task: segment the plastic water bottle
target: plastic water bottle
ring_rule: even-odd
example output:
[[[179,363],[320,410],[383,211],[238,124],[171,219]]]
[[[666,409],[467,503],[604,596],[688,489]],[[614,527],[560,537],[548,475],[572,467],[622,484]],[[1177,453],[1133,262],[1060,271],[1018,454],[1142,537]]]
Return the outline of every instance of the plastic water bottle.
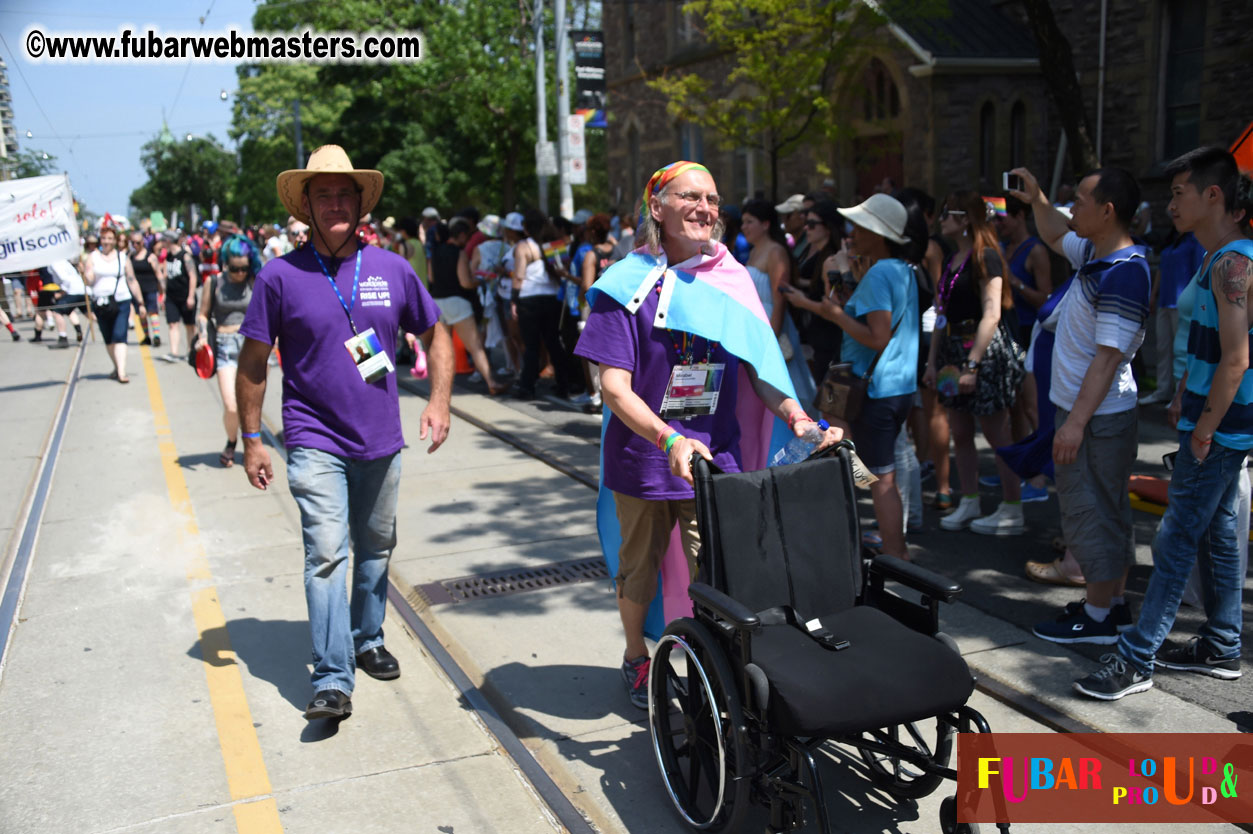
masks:
[[[794,464],[806,460],[822,442],[829,425],[826,420],[820,420],[815,426],[811,428],[801,437],[794,437],[782,448],[775,455],[770,462],[771,466]]]

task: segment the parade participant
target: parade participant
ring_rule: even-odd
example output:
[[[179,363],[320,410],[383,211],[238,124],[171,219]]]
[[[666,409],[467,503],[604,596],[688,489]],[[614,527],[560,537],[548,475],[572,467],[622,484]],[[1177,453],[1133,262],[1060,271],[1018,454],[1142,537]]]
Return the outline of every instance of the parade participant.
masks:
[[[200,272],[190,248],[183,239],[184,234],[172,231],[164,233],[168,244],[165,265],[165,299],[164,303],[167,323],[169,327],[169,352],[161,358],[170,362],[183,362],[183,337],[186,336],[188,347],[192,344],[195,334],[195,311],[196,295],[200,280]]]
[[[2,325],[9,331],[13,341],[21,341],[21,334],[15,329],[11,321],[2,306],[0,306],[0,325]]]
[[[1103,168],[1083,176],[1076,191],[1070,220],[1047,201],[1033,175],[1024,168],[1012,171],[1023,178],[1024,190],[1010,193],[1031,205],[1041,239],[1080,270],[1058,306],[1049,397],[1057,407],[1053,447],[1054,467],[1064,541],[1079,565],[1086,583],[1086,604],[1068,607],[1055,620],[1036,624],[1032,633],[1051,642],[1112,644],[1118,641],[1117,623],[1130,620],[1124,596],[1127,575],[1135,559],[1134,533],[1127,484],[1138,450],[1137,388],[1129,363],[1144,340],[1151,281],[1144,247],[1131,241],[1128,227],[1140,201],[1139,187],[1130,173],[1118,168]]]
[[[1202,265],[1189,337],[1178,430],[1179,442],[1166,510],[1152,545],[1154,566],[1136,625],[1117,638],[1117,651],[1103,656],[1100,670],[1075,682],[1075,690],[1090,697],[1111,701],[1152,687],[1153,665],[1229,680],[1241,677],[1242,593],[1245,575],[1240,563],[1237,506],[1247,454],[1253,443],[1253,373],[1250,369],[1249,340],[1253,330],[1253,313],[1248,302],[1253,286],[1253,242],[1248,239],[1253,215],[1253,181],[1239,173],[1232,153],[1218,148],[1200,148],[1172,162],[1165,172],[1172,177],[1169,211],[1179,233],[1192,232],[1208,256]],[[1200,547],[1205,618],[1197,637],[1182,646],[1164,648]]]
[[[603,433],[598,525],[604,555],[617,584],[619,612],[627,641],[621,669],[633,705],[647,709],[648,656],[644,633],[655,635],[686,601],[686,586],[695,572],[699,545],[690,462],[696,453],[728,472],[764,467],[772,423],[766,409],[787,421],[798,437],[815,426],[791,394],[791,385],[778,343],[748,273],[719,242],[719,196],[709,170],[694,162],[677,162],[658,170],[647,183],[637,241],[642,247],[608,269],[589,292],[592,310],[578,346],[578,354],[600,365],[603,398],[608,410]],[[823,445],[837,441],[841,434],[832,428]],[[669,547],[677,524],[680,548]],[[657,583],[659,566],[664,565],[660,600]]]
[[[197,317],[197,335],[192,346],[193,351],[210,338],[209,325],[213,324],[214,369],[224,407],[223,422],[227,443],[219,456],[219,465],[228,468],[233,466],[238,440],[239,420],[235,389],[238,361],[244,342],[240,329],[252,297],[255,278],[262,266],[257,246],[241,236],[233,236],[223,243],[221,254],[225,268],[222,274],[208,278],[203,283]]]
[[[135,279],[130,260],[117,249],[117,233],[110,227],[105,226],[99,233],[100,248],[88,257],[84,277],[85,284],[92,289],[92,303],[101,336],[114,368],[109,378],[122,383],[130,382],[126,370],[127,332],[132,298],[142,298],[138,284]],[[146,315],[146,309],[140,304],[140,315]]]
[[[159,315],[158,296],[164,293],[160,278],[160,265],[157,256],[148,249],[145,236],[137,231],[131,234],[131,252],[130,256],[133,270],[142,293],[142,303],[148,312],[147,316],[140,317],[140,327],[144,335],[140,345],[161,346],[159,326]],[[139,298],[132,301],[138,315]]]
[[[556,397],[565,398],[568,393],[569,360],[560,338],[562,304],[558,297],[562,273],[552,260],[543,256],[540,243],[545,237],[546,218],[541,211],[530,210],[523,216],[522,223],[527,236],[514,247],[514,263],[512,277],[512,313],[518,324],[524,347],[521,372],[514,393],[521,399],[534,399],[536,381],[540,374],[541,344],[546,348],[555,374]]]
[[[379,680],[399,677],[399,664],[383,645],[388,563],[396,541],[396,510],[403,442],[394,359],[398,331],[433,335],[430,356],[431,394],[420,420],[420,439],[431,438],[430,453],[447,439],[453,363],[450,335],[438,321],[439,311],[407,262],[389,251],[361,244],[354,234],[359,218],[376,205],[384,183],[379,171],[354,169],[342,147],[329,145],[313,151],[305,168],[285,171],[276,179],[279,198],[290,214],[312,226],[311,244],[267,263],[258,276],[241,332],[245,339],[239,358],[236,390],[247,477],[254,488],[265,490],[273,478],[272,461],[259,436],[268,358],[275,343],[282,343],[283,415],[289,489],[300,510],[305,556],[304,580],[313,646],[312,697],[305,718],[343,718],[350,714],[357,667]],[[352,602],[345,593],[351,542],[353,553]]]
[[[83,333],[78,311],[86,312],[85,289],[81,275],[76,267],[66,259],[61,259],[42,269],[43,277],[43,292],[51,293],[50,309],[55,321],[58,333],[57,348],[69,348],[65,322],[67,315],[75,330],[78,343],[82,341]],[[39,330],[37,321],[37,334]]]

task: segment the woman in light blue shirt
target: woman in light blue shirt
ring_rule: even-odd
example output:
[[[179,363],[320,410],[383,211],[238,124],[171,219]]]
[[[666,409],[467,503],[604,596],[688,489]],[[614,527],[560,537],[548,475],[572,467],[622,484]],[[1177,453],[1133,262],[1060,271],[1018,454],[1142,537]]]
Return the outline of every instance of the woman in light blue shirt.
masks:
[[[826,290],[821,301],[811,301],[794,292],[787,295],[787,300],[837,324],[844,332],[840,361],[851,364],[853,373],[870,379],[867,396],[859,414],[845,427],[865,465],[879,479],[871,488],[884,553],[908,560],[903,530],[902,503],[896,484],[894,443],[910,411],[916,387],[920,325],[917,286],[912,268],[906,260],[908,210],[888,194],[876,194],[858,206],[838,211],[854,225],[849,252],[843,249],[825,263],[821,276]],[[852,287],[856,286],[843,302],[841,291]]]

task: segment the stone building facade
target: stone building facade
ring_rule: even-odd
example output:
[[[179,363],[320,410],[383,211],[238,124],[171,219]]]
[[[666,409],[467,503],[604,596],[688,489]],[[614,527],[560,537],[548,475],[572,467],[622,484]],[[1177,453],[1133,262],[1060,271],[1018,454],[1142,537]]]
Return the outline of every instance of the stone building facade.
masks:
[[[667,115],[664,99],[646,85],[647,79],[666,72],[697,72],[709,79],[725,78],[731,62],[701,42],[698,26],[685,16],[678,1],[619,0],[603,6],[610,122],[606,138],[611,203],[630,211],[647,176],[660,165],[681,158],[701,160],[713,171],[725,196],[734,202],[757,193],[777,197],[824,188],[845,205],[865,196],[887,176],[898,184],[916,185],[940,197],[956,188],[975,187],[987,193],[1000,188],[1001,171],[1025,163],[1046,183],[1072,181],[1077,174],[1058,153],[1063,129],[1046,95],[1034,41],[1020,0],[948,0],[949,15],[929,19],[888,22],[832,93],[834,115],[845,129],[839,141],[802,149],[780,161],[777,195],[769,194],[768,166],[760,148],[723,149],[697,126],[677,123]],[[1245,0],[1050,0],[1059,25],[1070,41],[1090,123],[1096,133],[1099,101],[1102,161],[1127,167],[1141,179],[1160,216],[1166,187],[1159,175],[1167,159],[1198,144],[1229,145],[1253,116],[1243,36],[1253,28],[1253,4]],[[1105,61],[1102,85],[1100,44],[1102,4],[1105,8]]]

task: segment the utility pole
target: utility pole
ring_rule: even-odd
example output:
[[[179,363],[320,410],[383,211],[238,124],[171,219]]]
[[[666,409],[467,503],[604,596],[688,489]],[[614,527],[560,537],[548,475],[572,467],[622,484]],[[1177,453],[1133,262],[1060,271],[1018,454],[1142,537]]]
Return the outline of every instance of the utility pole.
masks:
[[[567,157],[571,155],[568,141],[570,108],[569,101],[569,77],[568,56],[569,36],[566,18],[566,0],[555,0],[556,45],[555,50],[557,89],[557,103],[560,157],[559,181],[560,205],[560,215],[570,219],[574,213],[573,199],[569,167]]]
[[[300,105],[299,99],[293,101],[294,125],[294,133],[296,153],[296,168],[303,168],[305,164],[302,136]]]
[[[543,0],[535,0],[535,29],[537,132],[538,145],[543,148],[547,143],[546,104],[545,52],[543,34]],[[538,196],[539,208],[546,216],[548,212],[548,177],[541,174],[538,178]]]

